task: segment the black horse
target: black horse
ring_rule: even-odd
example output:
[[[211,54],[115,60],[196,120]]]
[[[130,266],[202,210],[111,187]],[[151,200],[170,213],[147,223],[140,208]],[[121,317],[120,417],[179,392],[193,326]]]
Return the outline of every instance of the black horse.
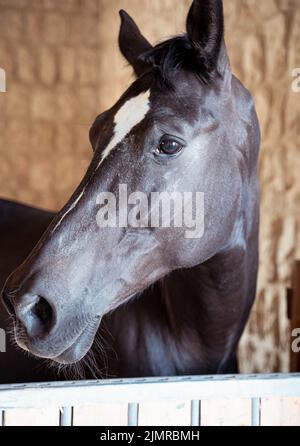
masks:
[[[137,79],[114,106],[97,118],[90,132],[94,155],[85,177],[62,211],[54,215],[5,202],[1,203],[0,224],[3,279],[25,259],[8,278],[3,291],[3,300],[13,322],[16,342],[22,349],[53,364],[77,364],[84,361],[84,369],[94,376],[126,377],[224,373],[237,371],[237,348],[255,297],[258,257],[259,200],[257,168],[260,139],[259,125],[251,95],[232,74],[224,42],[223,7],[221,0],[194,0],[187,19],[187,33],[164,42],[154,47],[144,38],[131,18],[121,10],[120,49],[135,70]],[[54,372],[41,365],[37,373],[11,345],[9,353],[1,355],[1,381],[51,379]],[[152,224],[167,194],[172,197],[172,210],[182,200],[184,211],[188,209],[194,217],[195,229],[180,223],[179,213],[174,213],[169,226],[159,219],[160,224]],[[131,198],[125,202],[122,190],[125,186]],[[151,198],[155,200],[145,209],[145,201]],[[197,205],[203,203],[203,220]],[[192,201],[193,193],[200,199]]]

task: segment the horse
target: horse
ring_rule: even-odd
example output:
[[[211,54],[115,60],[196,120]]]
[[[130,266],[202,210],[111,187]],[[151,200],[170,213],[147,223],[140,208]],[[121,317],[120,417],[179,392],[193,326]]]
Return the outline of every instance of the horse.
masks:
[[[238,373],[237,350],[255,298],[258,266],[259,188],[257,168],[260,143],[260,128],[252,96],[232,72],[225,44],[223,4],[221,0],[194,0],[188,13],[185,33],[153,46],[142,34],[134,20],[122,9],[119,39],[120,51],[133,68],[136,79],[115,104],[97,117],[89,132],[93,156],[84,178],[62,210],[55,215],[1,202],[0,209],[9,208],[7,221],[0,220],[1,240],[7,240],[8,248],[2,259],[3,264],[8,251],[9,260],[5,274],[14,269],[7,279],[2,294],[4,308],[13,322],[15,343],[32,357],[40,358],[43,373],[47,369],[49,379],[59,376],[55,367],[68,369],[74,365],[95,377],[133,377]],[[203,213],[198,215],[196,203],[191,199],[183,203],[201,220],[195,233],[183,225],[137,224],[131,213],[140,218],[143,209],[143,222],[152,221],[153,208],[161,209],[161,193],[202,197]],[[154,195],[157,201],[145,210],[140,201]],[[122,199],[122,186],[130,194],[131,202]],[[39,379],[32,368],[25,378],[35,380]],[[23,369],[19,349],[16,368]],[[24,219],[29,223],[12,225],[16,214],[20,223]],[[26,226],[31,233],[29,238],[26,233]],[[13,241],[17,234],[22,240]],[[22,263],[16,267],[22,256]]]

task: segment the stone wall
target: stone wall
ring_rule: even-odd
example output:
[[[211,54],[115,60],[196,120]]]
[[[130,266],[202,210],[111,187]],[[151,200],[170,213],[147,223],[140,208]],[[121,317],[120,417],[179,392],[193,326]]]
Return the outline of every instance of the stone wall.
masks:
[[[88,130],[95,116],[118,98],[131,79],[131,71],[118,53],[117,36],[119,23],[118,10],[124,8],[135,17],[148,38],[154,42],[183,30],[186,13],[191,1],[185,0],[0,0],[0,66],[7,72],[7,93],[0,93],[0,195],[55,210],[62,206],[82,177],[91,157],[88,139]],[[261,211],[261,262],[257,303],[241,347],[242,371],[288,371],[288,327],[286,317],[285,287],[289,284],[293,259],[300,256],[300,140],[300,94],[292,91],[292,69],[300,66],[300,2],[295,0],[225,0],[226,22],[226,39],[234,71],[254,94],[262,128],[263,140],[260,163],[262,198]]]

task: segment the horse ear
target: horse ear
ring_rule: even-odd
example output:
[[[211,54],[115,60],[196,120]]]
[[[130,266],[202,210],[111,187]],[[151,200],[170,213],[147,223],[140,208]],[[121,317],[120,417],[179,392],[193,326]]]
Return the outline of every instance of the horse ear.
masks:
[[[224,50],[226,52],[224,41],[224,25],[223,0],[194,0],[189,12],[187,19],[187,34],[194,47],[196,56],[200,66],[210,74],[217,68],[221,68],[219,57],[221,52],[222,65],[224,63]]]
[[[153,48],[152,46],[142,34],[133,19],[123,10],[120,11],[121,22],[121,26],[119,36],[119,44],[120,50],[123,55],[131,65],[132,65],[137,76],[139,76],[145,72],[148,66],[144,62],[139,59],[139,56]]]

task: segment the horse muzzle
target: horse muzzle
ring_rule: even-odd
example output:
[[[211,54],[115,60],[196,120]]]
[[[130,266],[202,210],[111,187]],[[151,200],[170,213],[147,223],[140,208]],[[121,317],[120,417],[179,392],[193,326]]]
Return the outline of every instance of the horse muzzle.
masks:
[[[81,314],[68,319],[60,319],[55,305],[44,297],[28,292],[22,294],[17,290],[10,289],[6,286],[2,293],[2,299],[7,311],[12,318],[14,323],[15,340],[20,347],[36,356],[54,361],[61,364],[72,364],[81,360],[87,353],[91,347],[101,321],[101,317]]]

